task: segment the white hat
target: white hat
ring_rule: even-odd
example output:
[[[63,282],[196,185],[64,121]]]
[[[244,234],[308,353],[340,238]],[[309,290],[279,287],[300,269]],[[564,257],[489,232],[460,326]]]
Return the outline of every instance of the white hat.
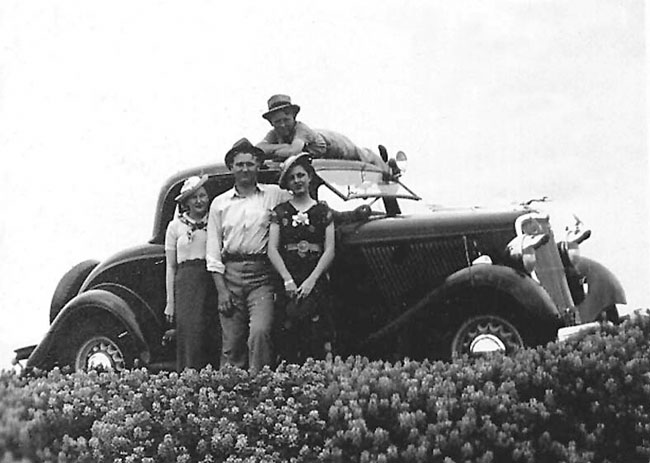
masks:
[[[193,194],[200,188],[201,188],[208,179],[207,174],[202,176],[193,176],[186,179],[181,188],[180,195],[176,196],[175,201],[180,203],[185,199]]]
[[[311,164],[311,157],[309,153],[304,152],[288,157],[281,165],[281,171],[278,183],[280,187],[284,189],[289,189],[287,184],[288,180],[287,175],[290,170],[296,165],[301,165],[306,168],[306,169],[312,178],[315,174],[315,170]]]

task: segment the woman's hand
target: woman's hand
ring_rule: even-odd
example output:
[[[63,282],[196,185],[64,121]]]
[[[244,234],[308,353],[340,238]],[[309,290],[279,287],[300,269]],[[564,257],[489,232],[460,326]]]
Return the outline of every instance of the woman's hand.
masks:
[[[290,297],[294,297],[296,294],[298,289],[293,279],[288,279],[290,280],[285,280],[284,285],[286,294]]]
[[[296,292],[298,299],[304,298],[308,296],[312,291],[315,285],[316,281],[316,280],[310,277],[306,278],[308,279],[305,279]]]
[[[174,321],[174,312],[175,312],[173,303],[167,303],[167,304],[164,311],[166,321],[169,323],[173,323]]]

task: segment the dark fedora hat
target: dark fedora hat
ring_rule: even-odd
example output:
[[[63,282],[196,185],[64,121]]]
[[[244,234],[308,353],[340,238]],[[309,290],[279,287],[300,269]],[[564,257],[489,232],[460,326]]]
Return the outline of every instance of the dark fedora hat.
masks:
[[[247,153],[255,156],[260,163],[263,162],[265,155],[264,151],[259,148],[255,146],[246,138],[241,138],[243,139],[238,140],[226,154],[224,159],[227,167],[231,169],[233,161],[235,155],[241,153]]]
[[[268,116],[277,111],[291,109],[297,115],[300,110],[300,105],[292,104],[290,96],[282,94],[277,94],[270,97],[267,102],[268,106],[268,111],[264,113],[262,117],[268,120]]]

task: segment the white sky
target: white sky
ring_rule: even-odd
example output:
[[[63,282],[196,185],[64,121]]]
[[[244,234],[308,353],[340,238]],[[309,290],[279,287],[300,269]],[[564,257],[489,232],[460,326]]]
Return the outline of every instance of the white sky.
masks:
[[[648,127],[646,89],[645,13],[643,0],[592,0],[400,1],[240,2],[224,7],[219,1],[4,1],[0,3],[0,153],[4,165],[0,172],[0,196],[5,199],[0,210],[0,369],[9,363],[12,348],[37,343],[47,329],[50,298],[60,276],[77,262],[90,258],[101,258],[149,239],[157,194],[162,182],[176,171],[218,159],[242,135],[258,141],[269,127],[260,116],[271,93],[289,93],[302,108],[300,118],[310,125],[343,131],[360,144],[405,150],[411,160],[405,181],[431,203],[460,204],[510,203],[544,195],[554,198],[553,209],[575,213],[594,230],[582,253],[598,259],[620,276],[632,307],[650,307],[647,284],[650,279],[648,223]]]

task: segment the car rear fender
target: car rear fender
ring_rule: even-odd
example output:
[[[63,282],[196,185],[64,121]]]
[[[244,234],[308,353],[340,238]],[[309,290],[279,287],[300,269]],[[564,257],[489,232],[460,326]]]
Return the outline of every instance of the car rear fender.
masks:
[[[149,350],[132,310],[124,299],[108,291],[97,289],[93,289],[80,294],[67,303],[54,320],[45,336],[31,354],[27,362],[27,368],[46,368],[51,366],[56,359],[58,346],[65,342],[67,336],[84,323],[90,322],[97,312],[109,314],[124,326],[126,335],[131,336],[139,352],[140,359],[147,363],[150,356]]]
[[[587,282],[587,292],[583,301],[576,306],[582,322],[589,322],[594,321],[603,310],[615,304],[626,304],[627,302],[624,290],[620,282],[612,272],[600,263],[591,259],[585,257],[581,257],[576,266],[576,268],[581,277],[585,277]]]
[[[129,308],[129,313],[134,316],[136,326],[142,327],[142,335],[144,340],[148,343],[161,338],[164,332],[163,320],[156,317],[153,307],[137,293],[126,286],[115,283],[103,283],[93,288],[103,290],[115,294],[127,304]],[[162,314],[162,308],[158,311]]]

